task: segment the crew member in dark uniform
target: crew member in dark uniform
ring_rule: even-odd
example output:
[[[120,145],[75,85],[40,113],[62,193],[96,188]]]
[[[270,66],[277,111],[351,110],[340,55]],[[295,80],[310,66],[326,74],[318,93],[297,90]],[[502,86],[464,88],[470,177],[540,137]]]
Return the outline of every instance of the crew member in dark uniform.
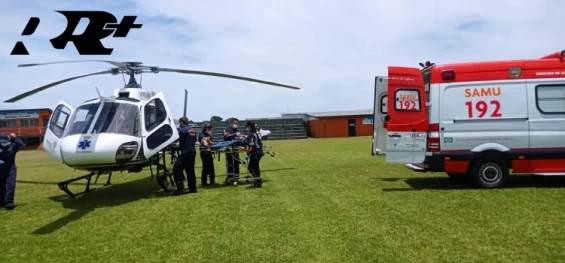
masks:
[[[213,145],[212,130],[213,126],[209,123],[205,123],[203,127],[202,131],[199,135],[200,149],[200,155],[202,162],[201,184],[204,186],[208,185],[207,181],[208,175],[210,179],[210,185],[215,185],[215,174],[214,165],[213,160],[214,162],[213,154],[209,146]]]
[[[183,117],[179,119],[179,124],[180,128],[178,129],[179,137],[179,148],[181,152],[176,161],[173,168],[173,172],[177,189],[176,194],[184,194],[184,176],[183,171],[186,172],[187,183],[188,187],[188,193],[197,193],[195,169],[195,161],[196,153],[195,144],[197,140],[196,133],[192,126],[189,125],[189,121],[187,117]]]
[[[6,135],[0,135],[0,160],[4,162],[4,164],[0,166],[0,206],[2,206],[9,210],[15,209],[14,199],[15,195],[17,168],[15,162],[17,152],[25,146],[24,142],[13,133],[8,136]]]
[[[248,145],[248,154],[249,156],[248,169],[254,178],[254,186],[260,188],[262,185],[262,181],[261,177],[259,164],[261,159],[264,155],[263,148],[263,144],[261,136],[258,132],[256,124],[249,120],[246,124],[246,128],[249,132],[245,140]]]
[[[229,179],[234,178],[236,179],[239,178],[240,168],[239,155],[239,151],[235,152],[226,152],[226,163],[227,171],[226,173],[227,177],[225,181],[227,184]],[[233,141],[238,137],[239,133],[237,128],[240,121],[236,118],[232,118],[230,121],[230,126],[224,130],[224,141]]]

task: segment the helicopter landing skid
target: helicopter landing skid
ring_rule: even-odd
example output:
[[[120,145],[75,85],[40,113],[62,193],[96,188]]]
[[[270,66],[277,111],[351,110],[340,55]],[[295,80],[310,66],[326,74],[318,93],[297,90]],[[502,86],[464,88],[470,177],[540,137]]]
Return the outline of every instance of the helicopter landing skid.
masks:
[[[111,186],[111,182],[110,184],[112,173],[108,173],[108,179],[106,183],[104,185],[94,188],[91,189],[91,185],[92,177],[96,175],[95,183],[94,181],[95,185],[100,175],[105,174],[101,172],[91,172],[91,173],[63,181],[58,183],[58,187],[62,190],[68,195],[72,198],[74,198],[85,193],[91,192],[97,190]],[[87,179],[87,183],[84,191],[79,193],[73,193],[68,189],[68,185],[72,183],[83,179]]]

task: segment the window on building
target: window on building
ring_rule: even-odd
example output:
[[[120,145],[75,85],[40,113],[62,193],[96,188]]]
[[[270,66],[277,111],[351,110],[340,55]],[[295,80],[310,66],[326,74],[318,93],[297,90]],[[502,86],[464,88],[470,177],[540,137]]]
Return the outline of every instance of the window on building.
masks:
[[[38,125],[38,120],[36,119],[23,119],[21,120],[20,121],[20,127],[37,127]]]
[[[557,85],[540,85],[536,87],[536,100],[537,106],[539,111],[546,114],[565,114],[565,84],[559,84]]]
[[[15,128],[16,126],[16,121],[14,120],[3,120],[1,121],[0,122],[0,128]]]

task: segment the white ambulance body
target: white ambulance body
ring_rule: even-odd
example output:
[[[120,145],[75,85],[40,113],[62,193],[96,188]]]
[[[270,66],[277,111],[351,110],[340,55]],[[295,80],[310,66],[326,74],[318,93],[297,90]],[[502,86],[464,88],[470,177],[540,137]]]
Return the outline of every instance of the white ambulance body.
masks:
[[[388,77],[377,77],[375,83],[375,114],[373,142],[373,155],[378,155],[386,152],[386,162],[403,163],[410,169],[420,172],[446,172],[451,178],[458,179],[469,178],[477,187],[494,188],[504,185],[511,169],[513,174],[556,175],[565,175],[565,51],[551,54],[539,59],[466,63],[443,65],[430,65],[421,70],[417,68],[389,67]]]

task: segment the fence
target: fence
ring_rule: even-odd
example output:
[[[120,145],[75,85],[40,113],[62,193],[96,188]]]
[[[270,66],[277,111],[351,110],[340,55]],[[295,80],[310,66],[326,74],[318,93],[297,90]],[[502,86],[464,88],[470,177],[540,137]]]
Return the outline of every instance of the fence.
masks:
[[[271,131],[271,133],[268,137],[268,140],[302,139],[308,138],[306,126],[302,119],[296,118],[298,119],[264,119],[252,120],[262,129]],[[214,127],[212,136],[213,136],[215,140],[219,141],[223,140],[223,129],[229,126],[229,121],[223,121],[221,122],[210,122]],[[191,123],[197,130],[200,130],[204,122]],[[245,133],[244,126],[246,120],[240,120],[240,132]]]

